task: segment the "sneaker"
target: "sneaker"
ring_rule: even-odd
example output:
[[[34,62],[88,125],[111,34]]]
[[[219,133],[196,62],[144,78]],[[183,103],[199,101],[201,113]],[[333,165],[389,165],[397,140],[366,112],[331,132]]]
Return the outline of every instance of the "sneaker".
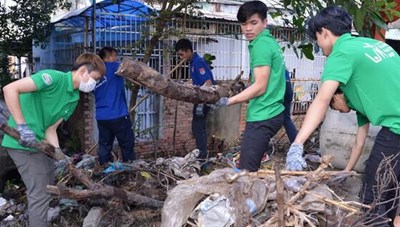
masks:
[[[261,163],[264,163],[269,161],[270,159],[268,154],[266,153],[265,152],[262,158]]]

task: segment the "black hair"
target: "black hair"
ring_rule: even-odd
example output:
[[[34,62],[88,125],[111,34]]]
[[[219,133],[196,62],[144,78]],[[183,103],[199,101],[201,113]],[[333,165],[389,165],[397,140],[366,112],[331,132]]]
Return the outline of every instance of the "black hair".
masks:
[[[308,20],[307,25],[307,35],[312,39],[316,40],[316,32],[321,32],[323,28],[330,30],[335,36],[340,36],[346,33],[350,33],[352,26],[352,18],[345,10],[338,6],[329,6],[319,12],[313,17]]]
[[[105,58],[109,56],[113,53],[118,53],[116,49],[115,48],[106,46],[107,47],[104,47],[100,50],[98,54],[100,57],[100,58],[104,60]]]
[[[343,94],[342,90],[338,87],[334,94],[335,95],[339,94]],[[334,101],[333,96],[330,102],[330,105],[329,105],[331,109],[335,109],[333,107],[333,103]]]
[[[248,1],[241,5],[238,11],[237,16],[238,21],[242,23],[246,22],[246,20],[255,14],[259,14],[258,15],[262,21],[263,20],[266,19],[267,15],[268,8],[267,7],[263,2],[259,1]]]
[[[189,50],[193,52],[193,46],[191,41],[185,38],[181,38],[183,39],[179,39],[175,45],[175,50],[176,52],[180,50],[186,51]]]

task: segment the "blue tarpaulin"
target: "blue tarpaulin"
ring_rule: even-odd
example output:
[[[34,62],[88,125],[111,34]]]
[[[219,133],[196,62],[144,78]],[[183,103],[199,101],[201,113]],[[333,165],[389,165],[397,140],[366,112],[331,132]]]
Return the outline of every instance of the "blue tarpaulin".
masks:
[[[132,25],[133,23],[137,23],[141,15],[148,15],[154,11],[151,7],[140,1],[130,0],[106,0],[96,3],[96,15],[100,15],[102,17],[96,16],[96,28],[106,28],[116,26]],[[91,18],[92,16],[93,6],[88,6],[83,8],[71,11],[64,14],[56,17],[52,19],[52,23],[55,24],[61,23],[65,26],[78,27],[82,28],[85,27],[85,18]],[[132,17],[127,17],[123,15],[134,15],[139,16],[132,20]],[[141,17],[143,22],[147,19],[145,17]]]

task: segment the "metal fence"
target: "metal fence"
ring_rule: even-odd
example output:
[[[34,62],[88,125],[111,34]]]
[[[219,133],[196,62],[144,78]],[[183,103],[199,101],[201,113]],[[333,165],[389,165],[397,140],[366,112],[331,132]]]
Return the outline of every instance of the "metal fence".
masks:
[[[34,71],[47,68],[57,69],[66,71],[70,70],[76,57],[86,51],[93,51],[92,47],[96,45],[96,51],[105,46],[111,46],[119,50],[119,58],[132,57],[140,60],[143,56],[147,43],[138,41],[148,41],[150,36],[145,35],[151,33],[152,25],[144,22],[142,18],[135,15],[131,15],[100,13],[96,17],[101,21],[105,17],[109,26],[96,30],[96,37],[94,41],[87,28],[91,26],[85,17],[78,24],[87,24],[86,28],[67,23],[68,20],[56,25],[47,48],[43,49],[34,48]],[[212,64],[214,77],[218,80],[233,80],[243,69],[244,73],[243,79],[248,79],[249,64],[247,47],[248,43],[241,34],[240,26],[237,22],[210,20],[189,20],[177,19],[168,24],[180,31],[181,36],[171,36],[158,43],[152,54],[148,64],[162,74],[167,75],[179,61],[174,52],[174,45],[179,38],[183,36],[193,41],[195,51],[202,55],[208,53],[216,57]],[[160,108],[161,97],[153,94],[138,107],[136,113],[136,120],[137,138],[144,140],[157,138],[160,132],[159,127],[162,116]],[[324,58],[317,53],[315,61],[298,59],[292,49],[285,49],[284,56],[289,70],[297,69],[296,79],[312,79],[317,80],[322,70]],[[293,83],[295,95],[293,106],[294,113],[304,113],[315,95],[310,93],[311,100],[301,94],[319,90],[315,85],[304,85],[305,81],[297,81]],[[272,32],[282,45],[286,45],[284,37],[289,37],[291,30],[283,28],[277,29],[273,28]],[[190,77],[187,63],[180,71],[170,76],[174,78],[188,79]],[[116,20],[130,21],[129,25],[119,26]],[[139,99],[148,91],[141,89],[139,93]],[[126,93],[129,104],[131,94],[128,89]],[[299,90],[301,85],[308,90]]]

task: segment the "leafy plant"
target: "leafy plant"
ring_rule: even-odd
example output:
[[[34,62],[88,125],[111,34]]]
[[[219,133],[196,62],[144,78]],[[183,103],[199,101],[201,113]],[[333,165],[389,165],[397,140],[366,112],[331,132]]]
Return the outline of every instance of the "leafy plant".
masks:
[[[212,71],[213,67],[214,68],[212,65],[213,61],[214,60],[216,59],[215,55],[209,54],[210,53],[205,53],[203,56],[204,60],[206,61]]]

